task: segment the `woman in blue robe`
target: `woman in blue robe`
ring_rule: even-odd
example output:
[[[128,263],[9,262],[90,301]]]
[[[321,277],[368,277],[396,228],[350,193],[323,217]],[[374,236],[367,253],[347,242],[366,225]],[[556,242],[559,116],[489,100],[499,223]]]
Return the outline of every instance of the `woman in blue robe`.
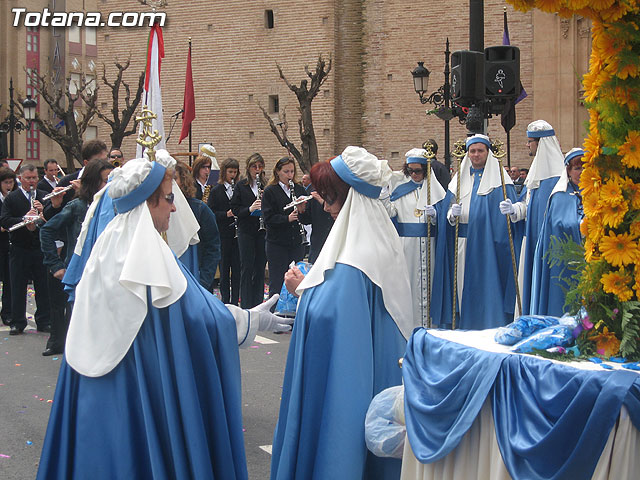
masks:
[[[566,170],[559,179],[550,196],[535,253],[534,260],[531,294],[531,314],[561,316],[565,313],[564,307],[567,284],[561,278],[563,265],[550,266],[548,255],[551,237],[563,240],[567,237],[580,245],[583,241],[580,230],[580,224],[584,215],[579,185],[580,178],[582,171],[582,159],[584,151],[578,148],[574,148],[565,155]]]
[[[391,173],[386,161],[381,161],[361,148],[348,146],[340,157],[315,165],[311,171],[312,183],[324,201],[324,208],[336,221],[314,266],[303,280],[298,270],[289,270],[285,279],[288,289],[301,295],[287,360],[279,418],[274,437],[271,471],[271,480],[316,479],[338,480],[377,479],[399,479],[401,465],[399,459],[379,458],[367,451],[364,435],[364,419],[372,398],[384,389],[401,383],[401,373],[397,363],[404,353],[412,325],[412,312],[408,272],[402,252],[402,244],[382,204],[378,199],[382,186],[388,183]]]
[[[39,468],[38,479],[192,478],[203,479],[247,479],[247,474],[242,430],[240,372],[236,323],[231,312],[200,285],[197,279],[177,260],[159,233],[167,230],[173,203],[171,162],[151,162],[140,159],[130,161],[118,172],[109,187],[118,213],[97,240],[76,291],[76,300],[67,340],[66,357],[62,363]]]

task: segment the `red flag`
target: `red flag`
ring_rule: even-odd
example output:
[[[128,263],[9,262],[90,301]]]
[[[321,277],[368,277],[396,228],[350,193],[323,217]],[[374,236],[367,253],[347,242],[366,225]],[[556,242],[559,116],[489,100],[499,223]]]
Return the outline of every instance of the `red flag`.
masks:
[[[189,135],[191,124],[195,117],[195,99],[192,74],[191,61],[191,45],[190,43],[188,54],[185,85],[183,109],[183,120],[179,143]]]

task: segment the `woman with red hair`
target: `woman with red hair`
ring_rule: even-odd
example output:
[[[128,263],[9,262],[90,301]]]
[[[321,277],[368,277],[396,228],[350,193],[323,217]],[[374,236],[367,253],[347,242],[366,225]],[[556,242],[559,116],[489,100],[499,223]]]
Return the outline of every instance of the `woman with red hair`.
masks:
[[[360,147],[348,147],[339,157],[313,166],[310,179],[324,202],[324,208],[336,220],[317,261],[304,279],[297,269],[290,269],[285,278],[286,287],[300,296],[286,367],[279,418],[274,437],[271,479],[371,479],[400,478],[400,460],[376,458],[365,446],[364,421],[368,406],[375,395],[386,388],[401,384],[401,373],[396,361],[405,354],[406,340],[412,331],[412,312],[408,275],[399,238],[379,197],[382,186],[388,183],[391,171],[387,164]]]

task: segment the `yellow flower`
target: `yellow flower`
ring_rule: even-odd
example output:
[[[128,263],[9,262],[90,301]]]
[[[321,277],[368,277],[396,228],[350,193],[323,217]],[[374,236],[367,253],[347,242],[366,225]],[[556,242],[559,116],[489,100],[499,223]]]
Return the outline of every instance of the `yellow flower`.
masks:
[[[625,5],[621,3],[616,4],[605,10],[602,10],[600,13],[601,18],[606,22],[614,22],[618,20],[624,16],[630,9],[628,5]]]
[[[599,210],[602,215],[603,220],[604,224],[612,228],[616,228],[623,221],[624,217],[628,210],[628,204],[624,202],[616,205],[608,205],[604,206]],[[584,203],[585,213],[587,212],[586,201],[582,203]]]
[[[600,280],[603,286],[603,290],[607,293],[615,294],[621,302],[630,300],[633,296],[633,292],[629,285],[632,280],[629,274],[628,274],[623,270],[611,272],[604,274]]]
[[[593,241],[588,238],[587,238],[584,245],[585,249],[585,259],[587,262],[591,262],[594,257],[595,249]]]
[[[599,203],[597,195],[591,194],[592,195],[583,196],[583,206],[586,217],[592,217],[600,213],[602,209],[602,205]]]
[[[638,65],[634,63],[631,63],[624,66],[618,70],[617,75],[620,79],[625,79],[630,76],[633,77],[637,77],[639,72],[638,67]]]
[[[546,12],[554,13],[558,11],[562,6],[562,2],[555,0],[537,0],[535,3],[535,7],[540,10]]]
[[[587,3],[592,9],[597,10],[603,10],[608,8],[612,6],[615,2],[615,0],[591,0]],[[570,4],[574,2],[569,2]]]
[[[632,209],[636,210],[640,210],[640,184],[634,182],[631,178],[626,177],[622,183],[623,192],[628,199]]]
[[[640,220],[636,220],[630,224],[629,231],[630,234],[632,238],[636,239],[640,237]]]
[[[626,88],[618,86],[615,90],[615,99],[618,104],[627,106],[631,114],[635,114],[638,109],[638,103],[637,99],[638,95],[636,91],[630,88]]]
[[[621,162],[628,167],[635,168],[640,168],[640,132],[633,130],[627,134],[625,143],[618,148],[618,154],[622,157]]]
[[[601,153],[602,139],[597,129],[591,128],[589,134],[584,142],[584,150],[594,155],[598,155]]]
[[[633,286],[634,291],[635,290],[637,299],[638,298],[640,298],[640,277],[636,272],[635,278],[635,282]]]
[[[599,249],[605,260],[615,267],[622,267],[638,260],[638,246],[627,233],[617,234],[609,231],[609,235],[600,239],[599,245]]]
[[[585,217],[582,222],[580,226],[581,234],[592,242],[596,244],[605,233],[605,229],[600,216],[595,216],[593,217]]]
[[[599,173],[598,169],[591,165],[584,166],[584,168],[580,178],[580,188],[581,188],[583,197],[591,196],[592,194],[597,196],[601,185],[602,180]]]
[[[624,198],[622,194],[622,190],[619,184],[615,181],[607,181],[602,187],[599,191],[600,195],[600,200],[604,205],[608,205],[613,206],[618,205],[624,202]]]
[[[597,352],[601,355],[605,357],[609,357],[617,355],[619,351],[620,345],[620,341],[613,332],[609,332],[608,327],[605,326],[602,333],[599,333],[595,335],[592,335],[588,338],[596,344]]]

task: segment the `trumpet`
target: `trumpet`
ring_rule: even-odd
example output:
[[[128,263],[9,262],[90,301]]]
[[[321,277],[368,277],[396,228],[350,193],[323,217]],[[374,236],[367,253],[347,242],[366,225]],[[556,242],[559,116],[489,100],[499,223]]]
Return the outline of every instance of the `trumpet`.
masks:
[[[306,246],[310,243],[307,241],[306,232],[301,222],[297,221],[298,225],[299,225],[299,229],[301,244]],[[295,194],[295,189],[294,191],[295,186],[292,180],[289,180],[289,187],[292,201],[291,203],[295,205],[303,203],[304,202],[298,202],[298,199]],[[297,211],[297,207],[293,206],[294,210]],[[304,197],[299,197],[302,198]]]
[[[294,200],[288,204],[283,207],[285,211],[291,208],[293,208],[300,204],[304,203],[312,199],[313,198],[310,194],[306,196],[298,197]]]
[[[74,188],[74,186],[73,185],[69,185],[65,187],[64,187],[60,190],[56,192],[52,192],[48,194],[43,197],[43,200],[47,200],[51,198],[65,193],[70,190]]]
[[[261,202],[262,201],[263,193],[263,188],[260,181],[260,177],[259,173],[256,173],[256,184],[258,192],[258,198]],[[261,214],[259,217],[259,231],[265,231],[266,229],[263,215]]]

